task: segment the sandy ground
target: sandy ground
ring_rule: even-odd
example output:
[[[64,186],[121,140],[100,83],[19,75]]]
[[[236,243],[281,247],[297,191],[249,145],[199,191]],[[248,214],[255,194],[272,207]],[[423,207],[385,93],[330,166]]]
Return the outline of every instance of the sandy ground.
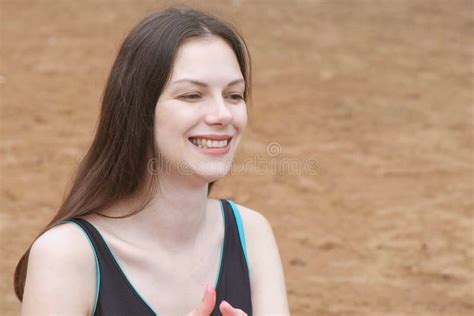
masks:
[[[292,315],[470,315],[474,314],[473,155],[473,1],[288,1],[273,1],[213,1],[201,6],[229,16],[240,27],[250,46],[254,68],[254,101],[250,126],[236,161],[236,168],[251,159],[245,174],[232,173],[216,187],[213,196],[231,198],[264,214],[273,226],[283,260]],[[92,139],[103,85],[121,40],[129,29],[142,17],[165,3],[157,1],[76,1],[60,0],[16,1],[0,0],[1,22],[0,90],[1,94],[1,179],[0,202],[1,256],[0,306],[2,315],[16,315],[20,307],[12,291],[12,273],[18,258],[58,207],[67,182]],[[256,164],[256,156],[266,160],[266,168]],[[277,169],[289,161],[294,162],[290,169]]]

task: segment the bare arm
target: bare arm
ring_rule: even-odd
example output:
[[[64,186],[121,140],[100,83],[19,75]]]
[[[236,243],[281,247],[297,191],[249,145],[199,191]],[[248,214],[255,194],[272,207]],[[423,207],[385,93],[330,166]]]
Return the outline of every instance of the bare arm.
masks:
[[[289,310],[283,269],[276,241],[271,226],[264,216],[259,213],[245,207],[238,205],[239,210],[241,210],[242,219],[244,223],[244,229],[247,236],[247,245],[252,295],[253,314],[257,316],[264,315],[289,315]]]
[[[92,249],[83,233],[74,224],[66,223],[53,228],[46,232],[35,241],[30,252],[21,315],[90,315],[95,302],[96,282],[95,260]]]

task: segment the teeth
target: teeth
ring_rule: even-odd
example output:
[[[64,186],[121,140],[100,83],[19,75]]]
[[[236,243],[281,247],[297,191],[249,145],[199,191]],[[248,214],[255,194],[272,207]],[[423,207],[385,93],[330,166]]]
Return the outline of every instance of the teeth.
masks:
[[[190,139],[193,144],[199,147],[206,148],[219,148],[226,147],[228,143],[228,140],[223,140],[221,141],[201,139],[192,138]]]

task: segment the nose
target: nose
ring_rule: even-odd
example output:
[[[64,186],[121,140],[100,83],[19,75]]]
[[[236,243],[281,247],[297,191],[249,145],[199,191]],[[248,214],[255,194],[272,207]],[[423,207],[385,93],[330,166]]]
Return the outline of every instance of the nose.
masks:
[[[231,123],[233,118],[232,112],[228,107],[224,98],[222,97],[217,97],[210,101],[208,105],[208,110],[205,117],[205,122],[209,125],[227,125]]]

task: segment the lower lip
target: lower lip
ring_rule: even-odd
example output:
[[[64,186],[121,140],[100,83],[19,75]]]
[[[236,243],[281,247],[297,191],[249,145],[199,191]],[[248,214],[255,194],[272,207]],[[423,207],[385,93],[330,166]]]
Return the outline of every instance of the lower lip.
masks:
[[[228,153],[230,149],[230,144],[232,140],[232,137],[228,142],[226,147],[218,148],[207,148],[199,147],[195,145],[188,139],[188,140],[193,147],[198,151],[205,154],[218,156],[223,155]]]

